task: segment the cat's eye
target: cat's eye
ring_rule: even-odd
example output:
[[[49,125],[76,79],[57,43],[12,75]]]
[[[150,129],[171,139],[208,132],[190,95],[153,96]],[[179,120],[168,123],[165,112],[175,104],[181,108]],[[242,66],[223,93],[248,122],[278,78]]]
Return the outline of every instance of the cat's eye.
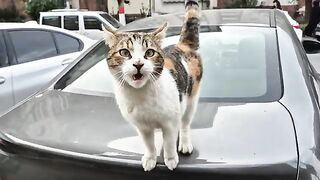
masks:
[[[130,55],[130,54],[129,50],[125,49],[121,49],[120,51],[119,49],[119,54],[124,57],[129,57]]]
[[[148,57],[153,57],[155,54],[155,50],[151,49],[149,49],[145,52],[145,56]]]

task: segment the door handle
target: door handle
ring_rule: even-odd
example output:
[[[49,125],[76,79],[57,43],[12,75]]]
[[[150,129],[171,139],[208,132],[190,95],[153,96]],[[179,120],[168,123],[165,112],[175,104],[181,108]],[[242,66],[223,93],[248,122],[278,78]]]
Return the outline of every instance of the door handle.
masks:
[[[63,65],[67,65],[71,63],[72,61],[73,63],[73,59],[69,58],[64,60],[63,60],[61,64]]]
[[[1,84],[5,83],[6,79],[2,77],[0,77],[0,84]]]

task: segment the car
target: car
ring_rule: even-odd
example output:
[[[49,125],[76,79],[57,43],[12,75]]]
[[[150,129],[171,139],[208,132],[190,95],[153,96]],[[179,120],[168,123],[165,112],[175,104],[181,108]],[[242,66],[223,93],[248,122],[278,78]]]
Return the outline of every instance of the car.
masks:
[[[0,106],[0,114],[5,113],[10,107],[31,95],[37,91],[45,85],[71,62],[83,52],[96,42],[95,41],[80,35],[62,29],[49,26],[43,26],[31,21],[26,23],[0,23]]]
[[[308,58],[310,62],[313,66],[317,72],[320,72],[320,41],[315,38],[311,37],[303,37],[303,45],[305,48]]]
[[[314,34],[317,39],[320,40],[320,24],[318,23],[315,30],[315,34]]]
[[[281,11],[272,9],[217,9],[203,11],[200,32],[200,47],[199,52],[202,56],[204,71],[199,103],[195,117],[191,126],[191,135],[195,149],[190,156],[180,155],[180,163],[173,172],[165,167],[163,159],[161,132],[156,132],[155,139],[158,158],[158,163],[152,172],[144,172],[140,161],[143,154],[143,145],[135,130],[121,115],[114,98],[112,79],[107,67],[106,56],[108,49],[103,40],[99,41],[55,78],[50,85],[18,105],[0,118],[0,177],[4,179],[102,179],[159,179],[163,180],[178,179],[210,179],[229,180],[234,179],[263,180],[294,180],[319,179],[320,170],[318,166],[320,162],[318,156],[320,152],[319,125],[319,91],[316,73],[309,62],[304,49],[287,18]],[[120,29],[126,31],[140,31],[149,32],[165,22],[170,23],[163,47],[175,44],[179,39],[184,14],[178,13],[143,19],[132,23]]]
[[[65,29],[76,32],[80,34],[88,37],[92,39],[97,40],[103,38],[103,32],[101,26],[101,24],[111,29],[115,30],[122,26],[117,20],[105,12],[101,11],[91,11],[80,9],[81,10],[75,9],[57,9],[47,12],[40,12],[39,24],[48,25]]]

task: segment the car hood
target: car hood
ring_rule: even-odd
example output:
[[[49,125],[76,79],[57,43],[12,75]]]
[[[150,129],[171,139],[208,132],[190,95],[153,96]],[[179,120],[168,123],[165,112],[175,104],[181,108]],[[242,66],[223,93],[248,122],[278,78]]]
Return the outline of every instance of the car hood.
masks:
[[[9,140],[31,147],[54,153],[71,154],[76,158],[81,156],[94,160],[111,161],[122,163],[140,165],[140,160],[143,153],[143,144],[132,126],[123,119],[113,97],[91,96],[52,90],[33,97],[0,118],[0,130]],[[265,170],[277,170],[281,165],[282,172],[289,171],[295,174],[297,165],[297,150],[294,130],[291,117],[287,110],[279,102],[259,103],[248,103],[244,104],[236,103],[215,103],[203,98],[198,105],[198,109],[192,124],[192,138],[194,145],[194,152],[189,156],[180,156],[179,168],[199,167],[203,169],[217,167],[224,169],[231,167],[261,167]],[[160,131],[155,134],[160,167],[163,163],[162,140]]]

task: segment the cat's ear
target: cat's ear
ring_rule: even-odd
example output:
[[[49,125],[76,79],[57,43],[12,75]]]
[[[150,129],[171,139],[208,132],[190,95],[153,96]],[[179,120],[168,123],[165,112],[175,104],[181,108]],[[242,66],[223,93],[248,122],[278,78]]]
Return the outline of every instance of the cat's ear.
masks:
[[[154,36],[154,37],[157,42],[161,44],[163,39],[165,38],[168,27],[167,28],[167,23],[164,23],[164,24],[154,31],[150,33]]]
[[[116,40],[116,32],[110,28],[109,27],[105,27],[102,23],[101,25],[103,32],[104,30],[104,35],[105,43],[111,47],[115,44]]]

